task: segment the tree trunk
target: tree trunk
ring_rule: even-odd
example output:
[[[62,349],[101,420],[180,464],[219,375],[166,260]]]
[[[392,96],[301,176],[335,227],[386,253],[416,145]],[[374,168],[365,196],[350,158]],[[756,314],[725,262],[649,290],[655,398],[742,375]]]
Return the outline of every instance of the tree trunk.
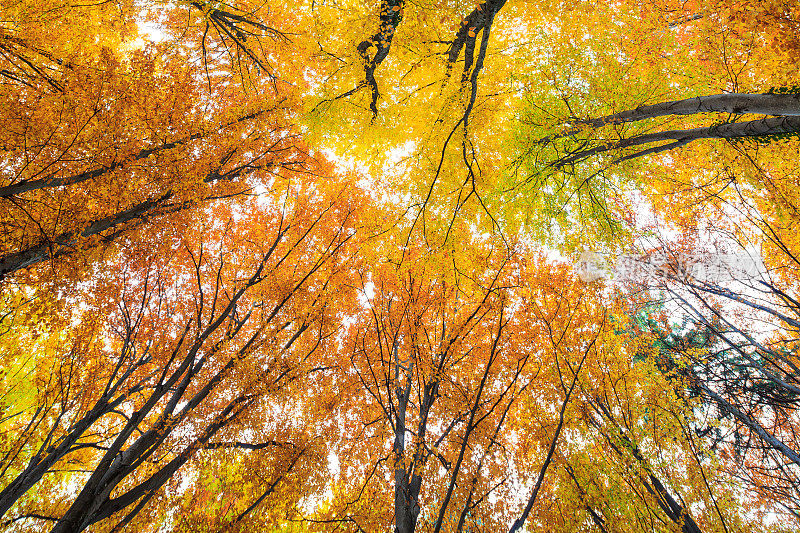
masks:
[[[157,200],[148,200],[116,214],[90,223],[82,232],[70,232],[64,233],[51,240],[42,241],[25,249],[0,256],[0,280],[6,275],[29,267],[52,258],[59,257],[74,252],[81,238],[87,238],[98,235],[107,230],[133,221],[142,220],[152,214],[173,195],[170,191]]]
[[[672,115],[686,115],[715,112],[733,114],[759,114],[775,116],[800,116],[800,94],[761,94],[729,93],[703,96],[642,106],[603,117],[580,122],[595,127],[601,127],[607,124],[619,124]]]
[[[52,239],[43,240],[22,250],[0,255],[0,280],[10,273],[27,268],[39,263],[75,252],[81,240],[100,235],[101,242],[110,242],[118,236],[127,223],[137,224],[144,222],[150,217],[180,211],[197,205],[198,201],[172,202],[174,194],[170,189],[159,197],[141,202],[125,210],[91,222],[82,231],[65,232]],[[241,166],[223,173],[219,168],[211,172],[204,178],[203,183],[213,183],[219,181],[232,181],[252,172],[261,167],[255,166]],[[242,193],[235,193],[225,196],[209,196],[199,201],[207,201],[235,196]],[[114,228],[114,232],[104,233]]]
[[[760,137],[800,132],[800,116],[778,116],[739,123],[726,123],[714,126],[677,130],[670,130],[639,135],[613,142],[606,143],[592,148],[575,151],[553,163],[552,167],[559,168],[585,160],[594,155],[617,149],[621,149],[662,142],[667,144],[650,147],[622,157],[614,161],[616,163],[635,158],[658,153],[678,148],[698,139],[734,139]]]

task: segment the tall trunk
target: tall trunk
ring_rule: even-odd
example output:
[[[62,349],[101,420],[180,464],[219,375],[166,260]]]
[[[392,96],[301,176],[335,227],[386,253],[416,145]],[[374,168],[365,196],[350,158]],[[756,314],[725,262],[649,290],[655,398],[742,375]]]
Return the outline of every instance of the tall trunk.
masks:
[[[0,280],[6,275],[32,266],[44,261],[71,253],[76,250],[80,240],[101,234],[105,231],[133,221],[142,220],[148,216],[154,214],[159,206],[163,206],[173,193],[169,192],[157,199],[144,201],[128,209],[90,223],[81,231],[65,232],[51,240],[44,240],[19,251],[0,255]]]
[[[594,119],[579,122],[594,127],[601,127],[607,124],[619,124],[672,115],[688,115],[713,112],[733,114],[759,114],[775,116],[800,116],[800,94],[763,94],[727,93],[694,97],[685,99],[640,106],[635,109],[628,110]]]
[[[201,138],[200,134],[196,134],[181,140],[142,150],[129,159],[112,162],[109,165],[86,171],[70,176],[62,176],[53,175],[43,178],[23,181],[0,187],[0,198],[6,198],[36,190],[72,185],[100,177],[134,161],[143,160],[154,154],[172,149],[189,141]]]
[[[746,413],[743,412],[731,403],[705,385],[700,385],[702,392],[718,404],[720,409],[731,414],[738,420],[759,436],[764,442],[766,446],[773,448],[795,464],[800,466],[800,454],[788,446],[774,435],[768,431],[758,422]]]
[[[112,498],[111,494],[119,482],[132,472],[131,464],[136,458],[127,457],[124,451],[116,457],[103,479],[104,483],[88,491],[83,489],[67,512],[54,526],[50,533],[71,533],[82,531],[93,524],[107,518],[144,498],[146,502],[157,491],[206,443],[223,427],[234,419],[252,403],[246,395],[241,395],[229,403],[225,410],[218,414],[201,435],[174,458],[138,485],[117,497]]]
[[[673,523],[680,525],[682,533],[702,533],[702,531],[689,513],[669,492],[650,466],[641,452],[638,446],[615,420],[608,406],[599,399],[589,403],[611,424],[616,433],[615,438],[605,432],[596,421],[592,423],[600,432],[617,455],[622,459],[629,453],[636,460],[646,473],[646,478],[642,476],[641,481],[648,492],[656,498],[657,503]]]
[[[30,267],[44,261],[70,254],[76,251],[81,240],[96,236],[100,237],[101,242],[109,242],[118,236],[127,223],[142,223],[152,216],[175,212],[195,206],[198,201],[170,202],[175,194],[170,189],[157,198],[145,200],[127,209],[89,223],[83,229],[63,233],[51,239],[44,239],[21,250],[0,255],[0,280],[8,274]],[[223,173],[219,168],[209,173],[204,179],[203,183],[213,183],[219,181],[234,181],[262,167],[259,166],[241,166]],[[231,195],[218,197],[210,196],[199,201],[205,201],[230,197],[242,193],[235,193]],[[106,233],[111,228],[116,231]]]
[[[399,361],[399,350],[396,340],[393,349],[393,357],[395,361],[395,378],[397,385],[395,392],[397,396],[397,407],[395,411],[395,437],[393,445],[393,450],[395,461],[395,500],[394,504],[395,518],[395,533],[413,533],[416,527],[416,523],[420,510],[418,499],[421,483],[421,477],[415,473],[415,462],[407,464],[405,436],[407,425],[407,410],[410,399],[413,380],[413,372],[414,362],[412,358],[403,361]],[[401,377],[406,379],[405,385],[401,386]]]
[[[618,149],[622,149],[662,142],[663,144],[645,149],[619,158],[614,162],[620,162],[631,159],[675,149],[700,139],[742,139],[794,133],[800,132],[800,116],[778,116],[737,123],[726,123],[714,126],[677,130],[670,130],[639,135],[613,142],[606,143],[592,148],[577,150],[558,160],[551,165],[555,168],[559,168],[585,160],[594,155]]]
[[[168,151],[196,140],[209,138],[213,134],[205,132],[192,134],[188,136],[155,146],[141,149],[138,153],[128,155],[106,165],[69,176],[59,176],[55,173],[43,178],[21,181],[0,187],[0,198],[6,198],[36,190],[72,185],[97,178],[133,162],[144,160],[153,155]],[[245,122],[263,115],[265,111],[258,111],[241,117],[220,126],[218,131]]]

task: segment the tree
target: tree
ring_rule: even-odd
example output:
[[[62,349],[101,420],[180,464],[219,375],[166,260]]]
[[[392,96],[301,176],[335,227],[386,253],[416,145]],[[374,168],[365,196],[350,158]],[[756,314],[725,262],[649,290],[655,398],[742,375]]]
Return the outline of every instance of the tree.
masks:
[[[164,65],[154,52],[140,58],[134,68],[146,72],[116,72],[114,64],[104,65],[103,81],[83,80],[79,92],[90,86],[95,95],[57,93],[57,101],[66,95],[81,102],[65,110],[63,101],[42,102],[40,109],[21,109],[19,105],[10,105],[6,118],[11,121],[6,147],[6,160],[15,162],[6,169],[8,177],[2,189],[4,248],[0,261],[0,270],[4,275],[90,246],[109,241],[146,220],[208,201],[245,194],[285,171],[308,171],[307,154],[285,117],[289,110],[277,102],[269,108],[246,112],[220,124],[193,111],[191,72],[170,73],[177,65]],[[157,124],[147,116],[160,106],[172,109]],[[153,90],[163,101],[153,98],[137,102],[123,95],[137,96]],[[145,71],[154,69],[158,62],[169,72],[154,79]],[[24,145],[32,143],[40,146],[34,156]],[[54,118],[44,113],[59,112]]]
[[[732,115],[764,114],[772,117],[742,122],[730,121],[715,124],[711,126],[687,129],[678,129],[635,135],[617,140],[601,140],[593,147],[591,138],[581,140],[580,135],[584,130],[580,126],[565,133],[539,140],[544,145],[563,137],[577,138],[579,147],[569,150],[550,164],[556,168],[563,168],[586,160],[595,155],[611,151],[616,152],[611,164],[675,149],[701,139],[721,139],[734,140],[746,138],[764,138],[799,133],[800,121],[796,118],[800,113],[800,94],[718,94],[647,105],[597,118],[583,119],[575,116],[571,119],[579,125],[589,128],[600,128],[606,125],[616,125],[673,115],[689,115],[712,112]],[[656,144],[642,150],[638,147]]]
[[[183,31],[182,40],[139,46],[127,30],[114,42],[103,37],[117,27],[114,17],[98,28],[95,42],[71,53],[74,32],[81,28],[67,25],[51,36],[39,35],[28,26],[26,6],[19,6],[9,43],[36,51],[42,58],[56,63],[58,74],[46,74],[48,67],[41,65],[34,70],[47,76],[49,89],[26,81],[34,75],[10,74],[0,93],[5,108],[2,141],[3,174],[0,178],[0,215],[4,236],[0,249],[0,275],[6,275],[34,265],[108,243],[145,222],[213,200],[249,194],[270,187],[275,179],[299,173],[324,173],[325,169],[310,157],[296,127],[296,104],[289,83],[276,84],[276,72],[268,73],[273,83],[257,85],[242,73],[243,64],[229,65],[217,50],[208,26],[216,28],[229,55],[238,50],[264,68],[263,47],[256,53],[240,33],[247,26],[280,38],[281,33],[231,9],[206,10],[197,2],[191,8],[208,19],[202,38]],[[64,6],[57,7],[67,17],[101,17],[91,8]],[[12,72],[19,51],[2,56],[9,66],[3,72]],[[137,14],[129,5],[122,16],[130,27]],[[192,56],[202,50],[203,74]],[[174,24],[185,26],[187,21],[173,20]]]
[[[780,3],[747,7],[745,2],[656,2],[618,3],[613,7],[589,9],[581,5],[569,22],[559,25],[548,54],[531,68],[518,123],[517,158],[501,181],[508,196],[526,208],[525,222],[560,217],[559,228],[567,241],[591,242],[597,233],[613,234],[630,233],[623,220],[632,188],[654,202],[678,177],[694,186],[709,183],[709,176],[731,166],[734,151],[753,153],[752,146],[769,144],[777,163],[791,163],[790,151],[781,146],[796,128],[788,109],[759,109],[751,99],[779,101],[794,92],[798,73],[789,56],[789,36],[782,46],[766,47],[765,42],[775,42],[778,26],[770,27],[759,20],[759,13],[779,17]],[[661,115],[666,109],[684,105],[683,114],[697,108],[696,98],[729,104],[699,109],[720,109],[720,114]],[[724,113],[738,108],[790,117],[730,115]],[[586,230],[573,234],[568,219],[581,219]],[[610,123],[602,121],[625,116],[644,120]],[[752,95],[747,102],[730,100],[736,95]],[[617,240],[613,246],[626,246],[625,238]],[[781,13],[791,18],[791,9]]]
[[[380,1],[107,3],[92,5],[30,0],[5,7],[0,32],[0,154],[0,427],[0,508],[9,529],[140,530],[545,531],[764,531],[770,527],[749,511],[773,513],[794,493],[793,435],[796,326],[796,152],[797,112],[794,9],[776,2],[526,2],[495,0],[471,3]],[[699,246],[705,235],[727,232],[741,241],[766,246],[765,261],[774,273],[759,301],[733,289],[671,274],[685,285],[674,289],[697,323],[685,334],[648,306],[642,317],[629,310],[653,294],[619,293],[602,281],[581,282],[559,254],[588,245],[629,254],[663,222],[682,234],[668,258]],[[766,313],[775,335],[761,335],[749,312]],[[730,436],[711,430],[702,417],[724,415]],[[656,222],[646,225],[634,210],[646,205]],[[741,305],[729,315],[724,300]]]
[[[696,326],[689,330],[662,325],[660,350],[664,371],[682,374],[675,384],[687,399],[698,397],[705,402],[695,429],[711,439],[711,446],[726,449],[728,475],[750,491],[755,505],[781,508],[787,521],[796,517],[794,458],[793,389],[795,329],[794,292],[795,240],[785,233],[794,223],[796,198],[785,185],[795,166],[791,155],[795,149],[797,99],[793,85],[797,73],[767,61],[760,77],[753,77],[744,55],[766,53],[756,45],[759,39],[775,39],[758,19],[736,5],[710,7],[676,16],[670,12],[670,28],[713,70],[710,43],[722,36],[729,84],[724,93],[690,98],[644,98],[632,105],[615,103],[609,112],[590,112],[565,97],[562,116],[533,102],[530,120],[535,124],[563,122],[562,130],[533,137],[525,149],[534,163],[527,167],[532,184],[550,183],[566,189],[559,207],[572,212],[566,201],[582,194],[603,213],[617,215],[606,191],[633,186],[654,212],[657,222],[643,229],[652,235],[668,225],[682,232],[681,240],[656,247],[664,263],[650,265],[668,274],[667,286],[656,283]],[[707,241],[721,239],[740,243],[739,260],[756,247],[765,247],[760,254],[770,274],[766,279],[750,278],[739,273],[725,281],[694,278],[703,261],[719,263]],[[764,5],[757,9],[791,20],[791,11]],[[701,421],[707,417],[728,419],[717,430]],[[718,113],[714,124],[699,122],[704,113]],[[742,91],[740,87],[763,87],[763,93]],[[761,335],[764,321],[776,334]],[[720,139],[702,146],[694,140]],[[785,51],[775,50],[779,61]]]
[[[308,356],[328,343],[339,327],[332,318],[347,301],[348,292],[327,293],[325,286],[344,283],[353,242],[357,191],[332,188],[326,200],[310,201],[307,192],[287,190],[288,204],[261,209],[255,201],[249,206],[254,216],[219,227],[199,224],[186,235],[167,229],[161,236],[180,238],[169,255],[142,243],[108,267],[105,284],[111,290],[98,290],[87,304],[98,309],[88,331],[76,331],[75,343],[65,345],[63,355],[44,353],[32,365],[57,365],[52,379],[40,385],[33,405],[5,421],[19,431],[4,468],[14,476],[1,493],[4,514],[13,508],[12,521],[35,519],[52,520],[55,531],[76,531],[112,517],[118,529],[130,522],[180,469],[204,450],[259,450],[271,446],[268,426],[253,432],[263,414],[302,378]],[[29,491],[45,478],[57,479],[50,495],[62,494],[56,507],[53,498],[30,497]],[[286,444],[293,459],[287,468],[291,470],[303,454]],[[77,494],[65,489],[64,483],[80,487]]]
[[[560,432],[573,431],[585,408],[579,391],[603,381],[601,360],[614,358],[603,345],[614,337],[600,318],[604,312],[588,287],[570,280],[568,270],[506,249],[500,242],[474,241],[458,250],[435,252],[413,249],[373,271],[362,272],[363,307],[351,321],[343,349],[350,361],[335,355],[324,363],[338,368],[325,390],[337,395],[329,400],[340,436],[334,448],[339,471],[330,500],[318,513],[304,516],[310,522],[357,532],[391,526],[395,531],[463,531],[483,528],[516,530],[525,523],[548,524],[547,504],[537,503],[537,497],[553,498],[548,479],[561,473],[566,458],[578,452],[573,440],[564,440]],[[663,484],[657,484],[647,502],[668,496]],[[646,374],[639,374],[629,385],[646,387]],[[568,510],[588,517],[584,504]],[[676,523],[687,518],[678,511],[671,516]],[[620,510],[618,502],[613,501],[609,517]],[[607,454],[610,445],[594,441]],[[482,260],[477,266],[469,258],[477,256]]]
[[[648,317],[643,328],[655,336],[662,369],[667,372],[679,371],[681,394],[703,399],[700,419],[713,422],[698,422],[696,432],[711,440],[713,448],[724,450],[728,471],[759,500],[759,505],[767,503],[783,509],[788,521],[797,517],[796,487],[798,456],[794,415],[797,408],[796,351],[797,308],[793,294],[796,288],[772,276],[771,271],[749,272],[740,265],[747,256],[741,253],[723,256],[726,264],[720,264],[719,256],[710,255],[704,258],[705,262],[717,261],[716,268],[696,258],[668,270],[670,276],[661,281],[661,288],[668,300],[676,303],[685,315],[683,324],[671,324]],[[781,264],[793,273],[794,269],[786,261],[791,255],[774,254],[766,264],[773,268]],[[782,243],[784,254],[791,254],[788,243]],[[758,323],[771,325],[769,330],[753,326]],[[709,266],[707,275],[702,275],[703,266]]]

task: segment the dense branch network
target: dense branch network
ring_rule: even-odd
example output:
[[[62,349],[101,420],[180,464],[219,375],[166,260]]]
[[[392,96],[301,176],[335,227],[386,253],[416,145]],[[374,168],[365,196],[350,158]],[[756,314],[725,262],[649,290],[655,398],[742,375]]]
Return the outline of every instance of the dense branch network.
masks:
[[[155,217],[188,209],[212,201],[250,194],[253,185],[247,181],[248,176],[261,172],[277,175],[282,171],[308,173],[310,157],[293,142],[298,140],[296,133],[278,137],[260,153],[247,153],[239,147],[233,147],[216,164],[195,187],[201,190],[201,194],[189,199],[182,198],[170,188],[126,208],[87,222],[82,226],[55,235],[41,234],[38,239],[16,250],[0,255],[0,277],[30,267],[47,260],[61,257],[80,250],[83,242],[94,238],[95,244],[111,242],[122,234]],[[69,176],[61,176],[59,171],[46,177],[19,181],[0,188],[0,198],[15,205],[28,201],[26,194],[69,186],[96,186],[93,181],[116,172],[131,172],[136,163],[197,141],[208,141],[214,138],[213,133],[223,132],[229,127],[256,120],[265,113],[257,112],[242,117],[222,127],[216,132],[198,133],[150,148],[145,148],[127,158],[120,158],[110,164]],[[217,190],[215,184],[225,186]]]
[[[257,66],[259,70],[267,74],[275,87],[277,79],[276,69],[270,64],[259,38],[270,35],[273,39],[288,43],[288,35],[264,23],[251,13],[236,11],[233,6],[217,3],[212,4],[207,1],[191,1],[191,5],[203,13],[206,21],[201,46],[208,76],[208,52],[206,43],[209,29],[214,28],[229,53],[233,50],[238,53],[234,56],[238,63],[238,55],[243,54]],[[252,47],[253,40],[261,50]]]
[[[752,486],[800,519],[800,451],[795,426],[800,400],[797,353],[800,305],[789,288],[757,283],[765,302],[714,284],[682,279],[681,303],[697,323],[685,336],[626,330],[627,308],[548,259],[518,220],[519,206],[508,201],[497,220],[489,213],[509,196],[483,194],[483,184],[502,183],[511,111],[477,129],[494,101],[514,110],[495,76],[480,78],[492,66],[489,46],[499,13],[520,7],[504,0],[414,6],[415,25],[404,32],[405,0],[372,0],[367,29],[353,37],[351,28],[364,22],[361,11],[328,1],[321,20],[303,4],[281,14],[279,32],[260,18],[271,8],[189,0],[163,18],[166,42],[135,49],[107,23],[95,46],[75,46],[77,28],[60,27],[62,43],[48,51],[41,33],[15,34],[8,29],[43,7],[22,0],[0,33],[0,88],[9,110],[2,123],[0,290],[0,373],[0,514],[9,528],[54,527],[53,531],[184,529],[228,530],[318,528],[360,531],[519,531],[545,524],[557,530],[725,532],[757,512],[738,508]],[[538,203],[565,196],[572,177],[584,171],[672,150],[702,139],[772,139],[800,132],[800,94],[752,94],[735,92],[656,103],[592,118],[566,113],[525,145],[546,154],[537,171],[556,172],[559,184],[535,183]],[[305,103],[332,83],[302,44],[314,24],[331,29],[331,55],[350,74],[336,100],[356,95],[377,119],[391,51],[418,55],[406,78],[418,84],[379,128],[355,131],[373,148],[416,143],[407,180],[379,202],[362,193],[351,173],[340,183],[303,143]],[[584,1],[580,29],[554,23],[544,32],[554,64],[567,61],[591,73],[585,86],[612,79],[593,100],[628,101],[634,96],[612,94],[620,54],[576,54],[560,58],[561,48],[611,26]],[[758,209],[772,210],[793,232],[800,212],[791,196],[797,182],[790,166],[785,181],[759,197]],[[722,313],[719,300],[765,316],[778,332],[770,338]],[[712,9],[660,25],[683,31],[717,20]],[[506,71],[525,64],[544,86],[549,82],[527,50],[516,54]],[[730,433],[699,441],[715,430],[697,425],[697,413],[718,417]],[[76,20],[104,20],[99,6],[67,6]],[[650,4],[623,0],[611,6],[621,16],[634,6],[644,14]],[[262,38],[287,44],[296,34],[298,47],[266,49]],[[402,108],[404,100],[431,106],[417,115]],[[708,458],[722,445],[745,456]],[[326,121],[316,141],[338,137]],[[553,6],[533,3],[528,21]],[[676,76],[668,81],[676,92],[688,90]],[[478,199],[470,221],[463,206]],[[461,8],[448,34],[442,25]],[[790,255],[794,237],[779,248]]]
[[[30,88],[34,88],[37,80],[41,79],[54,91],[63,92],[62,82],[56,78],[60,69],[73,69],[72,65],[68,62],[56,57],[47,51],[31,45],[22,39],[0,31],[0,59],[4,60],[8,67],[0,69],[0,76],[12,82],[20,83]]]

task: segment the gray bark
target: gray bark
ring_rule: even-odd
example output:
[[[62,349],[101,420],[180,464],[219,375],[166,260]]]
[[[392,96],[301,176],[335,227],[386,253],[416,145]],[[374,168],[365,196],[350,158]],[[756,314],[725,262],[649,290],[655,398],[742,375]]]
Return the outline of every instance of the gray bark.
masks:
[[[771,447],[782,454],[796,465],[800,465],[800,455],[768,431],[759,423],[747,414],[741,411],[718,394],[705,385],[699,386],[704,393],[717,403],[720,408],[728,412],[758,435],[761,439]]]
[[[157,200],[148,200],[116,214],[90,223],[82,232],[66,232],[51,240],[41,241],[21,251],[10,253],[0,256],[0,279],[8,274],[34,265],[52,258],[56,258],[75,251],[80,239],[98,235],[107,230],[136,220],[140,220],[153,213],[159,205],[164,204],[172,195],[171,191]]]
[[[593,423],[621,459],[626,455],[621,447],[628,451],[644,469],[647,474],[647,479],[642,478],[641,482],[649,493],[656,497],[659,506],[674,523],[680,525],[682,533],[702,533],[702,531],[686,509],[672,496],[648,464],[638,447],[627,435],[614,419],[608,408],[601,400],[598,399],[591,405],[605,418],[611,423],[616,430],[616,436],[622,446],[615,444],[614,439],[602,430],[597,422]]]
[[[603,117],[580,122],[595,127],[599,127],[609,124],[619,124],[672,115],[688,115],[700,113],[759,114],[774,116],[800,116],[800,94],[763,94],[729,93],[702,96],[642,106]]]
[[[778,116],[743,122],[726,123],[714,126],[677,130],[671,130],[639,135],[587,149],[575,151],[553,163],[554,168],[558,168],[585,160],[594,155],[617,149],[628,148],[662,142],[666,144],[645,149],[620,158],[614,162],[620,162],[631,159],[674,149],[700,139],[738,139],[760,137],[800,132],[800,116]]]
[[[150,217],[174,212],[193,207],[197,202],[172,202],[173,191],[169,190],[157,198],[141,202],[125,210],[91,222],[81,231],[65,232],[51,239],[44,239],[20,251],[0,255],[0,280],[10,273],[27,268],[42,262],[69,254],[77,250],[80,240],[100,235],[102,242],[111,242],[130,223],[137,224],[145,221]],[[218,169],[208,174],[204,179],[204,183],[213,183],[219,181],[232,181],[252,172],[261,167],[255,166],[241,166],[225,173]],[[217,197],[209,196],[204,201],[219,199],[227,197]],[[112,229],[116,231],[106,233]]]
[[[0,198],[6,198],[36,190],[72,185],[97,178],[133,162],[146,159],[152,155],[162,153],[197,140],[209,137],[210,133],[196,133],[186,137],[153,147],[142,149],[138,152],[129,156],[100,167],[69,176],[59,176],[57,172],[43,178],[21,181],[0,187]],[[256,118],[265,112],[259,111],[239,118],[222,126],[219,130]]]
[[[395,437],[393,445],[393,450],[397,463],[395,467],[395,533],[414,533],[420,509],[418,499],[422,480],[419,474],[414,472],[415,468],[413,463],[406,468],[406,454],[405,439],[407,410],[410,399],[413,376],[413,359],[402,362],[398,359],[398,347],[396,343],[392,351],[395,361],[395,375],[398,380],[398,385],[396,389],[397,403],[395,422]],[[406,384],[401,387],[399,381],[401,368],[406,378]]]

